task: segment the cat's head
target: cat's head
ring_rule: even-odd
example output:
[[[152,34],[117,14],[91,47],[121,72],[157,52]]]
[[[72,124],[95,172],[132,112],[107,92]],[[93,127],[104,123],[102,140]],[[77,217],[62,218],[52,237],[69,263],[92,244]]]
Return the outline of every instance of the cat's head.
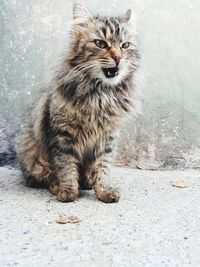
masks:
[[[135,69],[137,53],[136,52],[136,42],[135,33],[134,16],[131,10],[128,10],[125,14],[120,17],[94,16],[84,7],[78,4],[75,4],[73,10],[72,47],[69,56],[69,63],[78,70],[74,70],[81,75],[88,72],[93,78],[99,78],[105,83],[111,85],[116,85],[124,80]]]

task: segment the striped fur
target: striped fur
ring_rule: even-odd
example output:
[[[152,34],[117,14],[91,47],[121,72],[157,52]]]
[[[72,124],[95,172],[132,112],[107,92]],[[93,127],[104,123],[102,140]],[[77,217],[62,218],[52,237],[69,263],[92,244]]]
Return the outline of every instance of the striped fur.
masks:
[[[87,189],[94,189],[98,199],[107,202],[115,202],[119,200],[120,195],[118,191],[111,188],[104,188],[103,179],[108,175],[110,158],[112,153],[114,136],[119,129],[121,121],[134,105],[134,78],[137,67],[137,55],[134,27],[129,10],[123,17],[107,17],[93,16],[83,7],[79,5],[74,5],[74,22],[71,34],[71,46],[61,68],[57,73],[51,85],[41,97],[27,117],[22,132],[17,141],[16,146],[17,153],[27,185],[31,186],[44,185],[53,193],[57,195],[58,200],[65,202],[77,199],[80,188]],[[108,78],[104,75],[102,68],[113,68],[116,64],[116,57],[119,62],[119,73],[116,77]],[[105,49],[100,48],[95,45],[95,39],[105,40],[109,47]],[[129,48],[124,50],[121,46],[124,42],[129,42]]]

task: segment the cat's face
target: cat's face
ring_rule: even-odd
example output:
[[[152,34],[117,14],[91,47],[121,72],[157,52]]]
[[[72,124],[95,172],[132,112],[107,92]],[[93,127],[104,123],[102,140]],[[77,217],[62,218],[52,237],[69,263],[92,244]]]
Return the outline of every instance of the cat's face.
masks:
[[[116,18],[112,17],[93,17],[88,10],[81,6],[76,4],[74,7],[74,24],[72,34],[73,43],[71,52],[70,53],[70,62],[72,66],[80,65],[80,74],[89,73],[92,77],[101,79],[105,83],[111,85],[115,85],[123,81],[135,67],[136,55],[136,45],[134,24],[131,10],[128,10],[124,16]]]

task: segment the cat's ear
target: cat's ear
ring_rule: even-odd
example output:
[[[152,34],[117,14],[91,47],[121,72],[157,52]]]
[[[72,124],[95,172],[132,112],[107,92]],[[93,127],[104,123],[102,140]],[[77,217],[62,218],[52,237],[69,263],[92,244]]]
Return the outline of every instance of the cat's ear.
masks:
[[[80,23],[83,23],[87,21],[91,18],[93,17],[91,13],[89,12],[87,8],[77,3],[75,3],[73,7],[73,18],[78,24],[80,20]]]
[[[135,15],[132,9],[131,9],[127,10],[127,11],[122,17],[122,19],[123,21],[131,24],[132,23],[135,21]]]

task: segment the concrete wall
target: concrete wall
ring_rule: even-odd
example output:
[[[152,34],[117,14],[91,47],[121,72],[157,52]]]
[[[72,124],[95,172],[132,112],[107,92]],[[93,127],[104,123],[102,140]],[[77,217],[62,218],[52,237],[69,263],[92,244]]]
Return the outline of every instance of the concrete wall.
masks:
[[[78,1],[83,3],[93,11],[116,14],[121,12],[125,12],[127,8],[134,7],[138,27],[140,48],[142,57],[141,66],[144,77],[139,86],[143,91],[143,114],[136,119],[131,117],[125,124],[120,138],[118,160],[133,167],[154,169],[161,168],[167,168],[200,167],[200,91],[199,87],[200,81],[200,14],[200,0],[170,0],[166,1],[160,0],[126,0],[122,1],[116,0],[109,1],[103,0],[97,0]],[[54,67],[59,60],[59,56],[67,45],[67,35],[70,25],[72,1],[60,0],[55,1],[51,0],[42,1],[36,0],[0,0],[1,27],[0,50],[0,126],[13,131],[20,126],[22,116],[27,106],[36,96],[41,88],[51,79]]]

